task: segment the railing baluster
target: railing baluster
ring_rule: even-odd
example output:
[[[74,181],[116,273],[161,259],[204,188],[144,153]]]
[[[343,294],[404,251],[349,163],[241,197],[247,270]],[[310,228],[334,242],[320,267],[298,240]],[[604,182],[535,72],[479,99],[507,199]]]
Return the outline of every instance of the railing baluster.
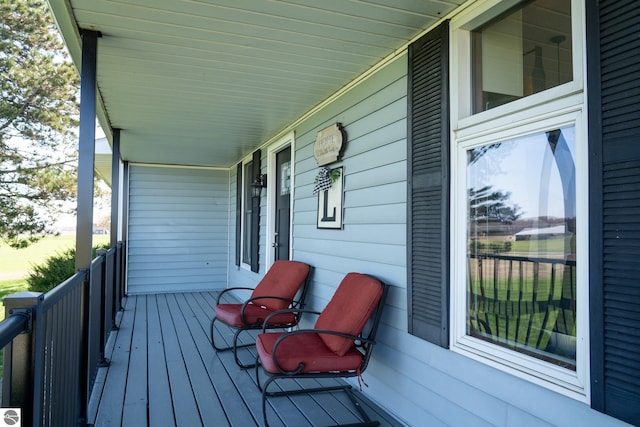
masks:
[[[469,293],[469,321],[478,323],[479,330],[471,329],[470,334],[527,353],[537,354],[541,351],[556,351],[547,349],[550,343],[556,348],[556,340],[575,335],[575,261],[561,258],[542,258],[485,253],[481,254],[469,253],[468,260],[470,284]],[[565,347],[558,355],[563,358],[568,353]],[[563,359],[562,363],[571,363],[570,359]],[[492,284],[493,290],[486,288]]]
[[[121,309],[124,285],[125,262],[124,243],[120,242],[98,261],[99,268],[92,273],[86,270],[80,271],[64,282],[45,294],[26,292],[7,296],[4,300],[6,319],[0,325],[0,348],[4,348],[4,371],[2,401],[4,407],[21,407],[23,425],[53,426],[84,425],[87,421],[87,406],[97,364],[104,359],[104,348],[109,332],[115,328],[115,312]],[[90,275],[95,280],[93,292],[90,292]]]

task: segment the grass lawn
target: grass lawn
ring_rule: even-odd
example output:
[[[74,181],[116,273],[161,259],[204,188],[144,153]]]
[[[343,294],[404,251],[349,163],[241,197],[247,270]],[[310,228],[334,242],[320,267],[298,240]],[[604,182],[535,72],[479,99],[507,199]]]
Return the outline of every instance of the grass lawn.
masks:
[[[27,290],[27,285],[26,280],[22,279],[15,279],[11,280],[6,280],[0,281],[0,301],[4,299],[5,296]],[[4,320],[5,314],[4,308],[0,307],[0,321]]]
[[[13,249],[5,243],[0,241],[0,301],[7,295],[22,291],[27,290],[27,286],[26,279],[33,266],[40,264],[48,258],[56,253],[64,251],[75,246],[75,235],[63,235],[59,236],[47,236],[36,243],[22,249]],[[93,235],[93,245],[109,242],[109,235]],[[4,318],[4,310],[0,307],[1,316],[0,320]]]
[[[42,239],[36,243],[22,249],[13,249],[5,243],[0,240],[0,302],[8,295],[28,290],[26,279],[33,266],[43,263],[46,259],[55,254],[66,250],[75,246],[75,235],[62,235],[60,236],[49,236]],[[93,235],[93,246],[109,242],[109,235]],[[2,349],[0,349],[0,378],[2,377],[3,371],[3,362]],[[4,320],[5,316],[4,306],[0,306],[0,321]]]
[[[0,281],[11,278],[19,278],[26,277],[34,264],[39,264],[51,255],[75,246],[75,235],[62,235],[60,236],[49,236],[42,239],[34,244],[22,249],[14,249],[10,247],[4,242],[0,242]]]
[[[564,253],[566,249],[565,246],[565,239],[561,238],[553,238],[555,239],[526,240],[516,241],[512,242],[511,251],[516,252],[553,253]]]

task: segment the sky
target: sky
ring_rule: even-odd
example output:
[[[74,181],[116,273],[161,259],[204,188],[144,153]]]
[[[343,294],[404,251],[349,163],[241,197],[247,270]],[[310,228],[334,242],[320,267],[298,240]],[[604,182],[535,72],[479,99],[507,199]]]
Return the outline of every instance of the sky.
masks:
[[[488,151],[475,163],[469,167],[469,182],[471,187],[479,188],[484,185],[491,185],[497,190],[511,193],[511,203],[519,205],[523,214],[521,218],[533,218],[543,216],[565,217],[564,197],[560,175],[545,133],[539,133],[517,139],[504,141],[497,149]],[[571,153],[572,160],[575,166],[575,127],[562,128],[562,134]]]

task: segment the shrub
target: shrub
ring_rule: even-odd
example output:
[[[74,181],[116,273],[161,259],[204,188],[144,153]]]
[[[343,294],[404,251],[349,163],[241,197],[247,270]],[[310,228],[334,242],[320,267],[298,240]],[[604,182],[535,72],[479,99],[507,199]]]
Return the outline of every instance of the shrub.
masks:
[[[498,254],[498,253],[509,252],[512,250],[512,242],[508,241],[472,241],[469,247],[472,254],[478,253],[478,252]]]
[[[29,291],[46,293],[75,274],[75,247],[55,254],[48,258],[41,264],[34,266],[26,279]],[[104,245],[99,245],[93,248],[92,255],[94,258],[96,249],[101,248],[109,248],[108,244]]]

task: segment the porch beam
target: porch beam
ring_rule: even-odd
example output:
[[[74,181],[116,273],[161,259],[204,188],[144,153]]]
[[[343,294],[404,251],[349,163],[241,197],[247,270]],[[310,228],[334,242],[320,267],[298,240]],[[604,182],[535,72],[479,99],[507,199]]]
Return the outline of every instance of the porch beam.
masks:
[[[96,68],[97,64],[97,40],[100,36],[99,32],[82,30],[82,50],[80,102],[79,144],[78,169],[77,200],[76,253],[75,266],[76,270],[88,267],[91,261],[92,253],[93,215],[94,181],[95,143],[96,110],[97,90]]]

